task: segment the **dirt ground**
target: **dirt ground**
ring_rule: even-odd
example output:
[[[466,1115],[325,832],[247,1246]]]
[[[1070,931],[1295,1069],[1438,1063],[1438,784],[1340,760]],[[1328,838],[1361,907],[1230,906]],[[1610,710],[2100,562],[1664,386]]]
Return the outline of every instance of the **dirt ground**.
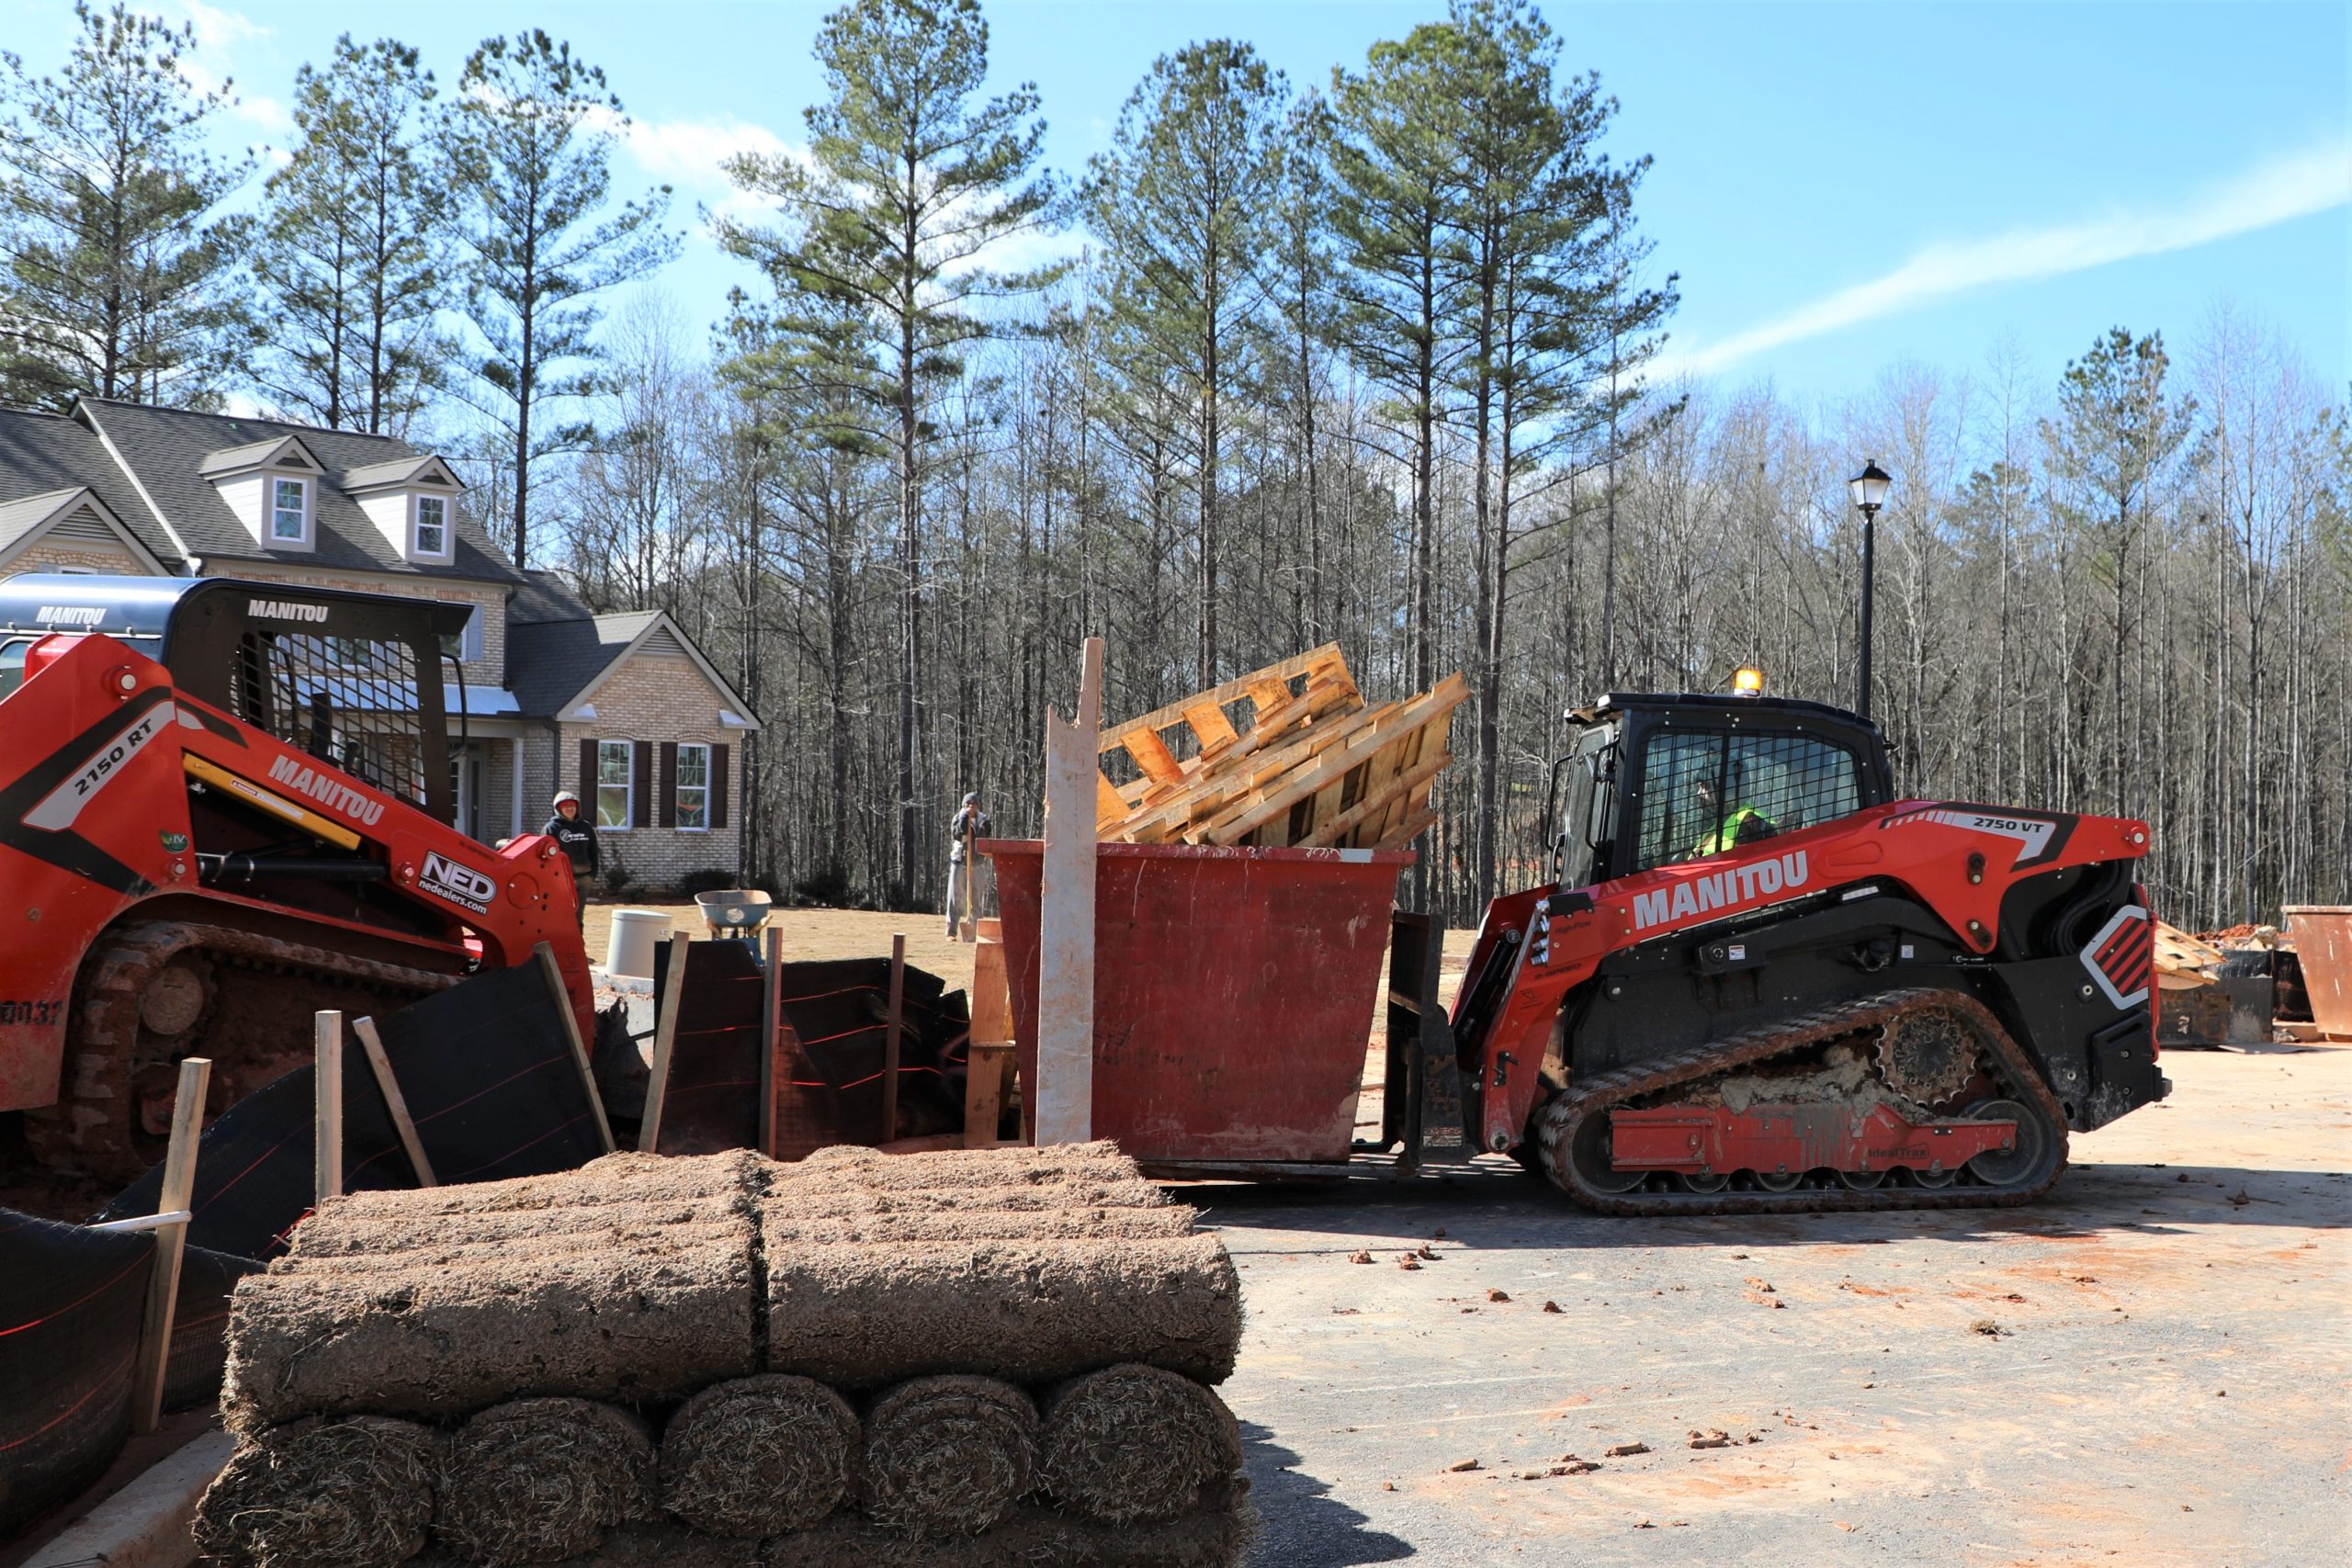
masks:
[[[943,977],[951,990],[969,987],[972,971],[972,945],[945,939],[943,920],[937,915],[813,908],[783,908],[773,913],[770,924],[783,933],[783,953],[787,962],[888,955],[893,933],[907,935],[907,962]],[[606,955],[613,909],[618,908],[650,909],[670,914],[673,930],[690,932],[697,941],[707,934],[698,908],[690,903],[594,904],[587,908],[584,924],[586,949],[592,964],[602,964]]]
[[[1294,1568],[1406,1561],[1439,1565],[1829,1563],[2252,1568],[2344,1562],[2351,1530],[2352,1410],[2343,1394],[2352,1366],[2352,1048],[2167,1054],[2172,1100],[2082,1137],[2052,1198],[2027,1211],[1639,1222],[1590,1216],[1499,1161],[1403,1189],[1194,1189],[1242,1267],[1250,1331],[1227,1398],[1243,1422],[1267,1532],[1255,1562]],[[1399,1255],[1425,1243],[1436,1256],[1406,1271]],[[1725,1446],[1693,1450],[1689,1434],[1719,1431]],[[1570,1453],[1600,1468],[1555,1476]]]

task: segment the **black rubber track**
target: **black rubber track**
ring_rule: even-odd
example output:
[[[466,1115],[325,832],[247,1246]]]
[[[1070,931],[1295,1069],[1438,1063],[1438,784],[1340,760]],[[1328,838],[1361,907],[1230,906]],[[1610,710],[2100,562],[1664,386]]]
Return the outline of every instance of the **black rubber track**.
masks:
[[[1534,1134],[1548,1177],[1577,1201],[1599,1212],[1619,1215],[1691,1215],[1874,1211],[2019,1205],[2049,1190],[2067,1164],[2067,1130],[2063,1110],[2036,1069],[1986,1007],[1963,993],[1916,987],[1821,1010],[1667,1057],[1632,1066],[1572,1087],[1536,1112]],[[1674,1086],[1880,1027],[1899,1014],[1932,1010],[1955,1013],[1971,1028],[1994,1068],[2001,1095],[2042,1116],[2052,1151],[2047,1171],[2018,1185],[1996,1188],[1977,1183],[1964,1167],[1952,1185],[1935,1189],[1885,1185],[1871,1190],[1801,1188],[1791,1192],[1646,1190],[1612,1194],[1595,1191],[1579,1179],[1569,1154],[1574,1132],[1585,1118]]]
[[[131,1087],[141,1050],[140,1014],[141,994],[155,973],[182,951],[198,953],[232,971],[291,974],[369,989],[388,1010],[453,985],[462,977],[276,939],[254,931],[200,922],[164,920],[128,923],[107,934],[83,962],[68,1031],[60,1099],[51,1105],[26,1111],[26,1135],[41,1165],[126,1182],[138,1179],[160,1157],[140,1146]],[[184,1041],[179,1054],[213,1057],[215,1085],[228,1082],[234,1095],[262,1087],[241,1082],[239,1072],[263,1043],[213,1038],[207,1025]],[[266,985],[259,976],[226,983]]]

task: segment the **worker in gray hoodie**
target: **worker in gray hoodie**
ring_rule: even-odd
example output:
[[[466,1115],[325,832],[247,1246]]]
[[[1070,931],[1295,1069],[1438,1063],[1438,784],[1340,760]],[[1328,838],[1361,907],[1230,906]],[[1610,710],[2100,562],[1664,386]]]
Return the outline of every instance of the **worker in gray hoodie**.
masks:
[[[967,793],[949,826],[950,849],[945,908],[945,934],[951,941],[960,938],[960,921],[971,870],[968,857],[971,842],[989,831],[990,820],[980,808],[978,792]]]

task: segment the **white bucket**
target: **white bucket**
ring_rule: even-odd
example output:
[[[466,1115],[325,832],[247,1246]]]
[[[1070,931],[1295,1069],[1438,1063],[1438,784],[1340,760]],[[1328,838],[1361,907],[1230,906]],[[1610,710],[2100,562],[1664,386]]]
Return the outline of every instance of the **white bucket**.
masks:
[[[613,911],[605,967],[609,974],[628,977],[650,979],[653,976],[655,945],[671,935],[672,919],[667,911],[620,908]]]

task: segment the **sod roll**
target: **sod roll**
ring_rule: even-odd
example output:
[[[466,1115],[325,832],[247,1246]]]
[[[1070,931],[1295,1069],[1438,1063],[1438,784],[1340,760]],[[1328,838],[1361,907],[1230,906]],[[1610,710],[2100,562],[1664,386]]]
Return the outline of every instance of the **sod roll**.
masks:
[[[718,1383],[692,1398],[671,1417],[659,1449],[661,1503],[679,1521],[711,1536],[750,1538],[782,1535],[815,1524],[850,1497],[858,1479],[862,1432],[857,1416],[836,1392],[807,1378],[768,1374]]]
[[[1139,1171],[1134,1161],[1106,1142],[1083,1145],[977,1151],[945,1150],[889,1156],[863,1146],[820,1149],[802,1161],[768,1168],[769,1190],[774,1196],[789,1196],[796,1191],[854,1183],[876,1190],[912,1191],[1138,1180]]]
[[[361,1257],[391,1260],[463,1246],[561,1238],[582,1242],[594,1237],[641,1235],[647,1228],[721,1222],[744,1210],[750,1200],[740,1196],[571,1204],[510,1210],[391,1216],[354,1214],[333,1200],[295,1229],[285,1262]]]
[[[388,1218],[413,1223],[425,1217],[553,1208],[575,1209],[601,1203],[739,1197],[763,1190],[772,1163],[749,1149],[696,1156],[662,1156],[633,1152],[610,1153],[573,1170],[500,1180],[422,1189],[358,1191],[326,1201],[312,1218]]]
[[[232,1568],[387,1568],[411,1558],[423,1548],[434,1512],[443,1439],[426,1427],[402,1420],[364,1416],[299,1421],[243,1440],[197,1505],[192,1535],[198,1554]]]
[[[1220,1496],[1243,1463],[1238,1425],[1214,1392],[1176,1373],[1132,1362],[1086,1375],[1059,1385],[1043,1403],[1039,1483],[1053,1501],[1108,1524],[1169,1520],[1193,1509],[1207,1496]]]
[[[596,1549],[613,1526],[654,1517],[656,1457],[650,1435],[640,1418],[613,1406],[582,1398],[534,1398],[500,1404],[472,1416],[451,1437],[446,1449],[435,1533],[446,1551],[468,1562],[496,1565],[551,1562]]]
[[[666,1223],[611,1224],[590,1219],[576,1229],[554,1229],[537,1235],[433,1241],[399,1250],[296,1255],[273,1261],[269,1268],[280,1274],[345,1275],[392,1270],[469,1270],[499,1266],[525,1254],[537,1260],[581,1254],[658,1255],[731,1244],[746,1235],[739,1216],[718,1213]]]
[[[806,1218],[794,1205],[771,1200],[761,1215],[763,1246],[817,1243],[830,1246],[900,1243],[1167,1238],[1193,1234],[1194,1212],[1184,1207],[1007,1210],[961,1209],[888,1213],[858,1216]]]
[[[1039,1425],[1035,1407],[1022,1390],[992,1378],[939,1375],[908,1382],[884,1393],[866,1415],[863,1513],[868,1519],[910,1539],[932,1540],[976,1537],[999,1522],[1033,1486]]]
[[[806,1218],[969,1211],[1042,1213],[1090,1207],[1150,1208],[1171,1207],[1160,1188],[1138,1179],[1093,1179],[1036,1184],[1018,1183],[967,1188],[879,1188],[866,1184],[854,1172],[835,1172],[780,1189],[771,1201]]]
[[[685,1396],[714,1382],[756,1372],[751,1221],[740,1219],[616,1249],[580,1251],[515,1243],[494,1260],[464,1267],[271,1272],[241,1280],[232,1300],[225,1411],[232,1431],[251,1431],[306,1415],[360,1412],[427,1416],[456,1416],[525,1394],[560,1394],[634,1402]]]
[[[806,1375],[845,1388],[867,1388],[930,1373],[967,1372],[1029,1383],[1047,1383],[1125,1361],[1146,1361],[1213,1383],[1231,1374],[1241,1330],[1240,1293],[1234,1268],[1217,1237],[1202,1235],[1166,1238],[832,1246],[781,1240],[763,1244],[768,1303],[768,1370]]]

